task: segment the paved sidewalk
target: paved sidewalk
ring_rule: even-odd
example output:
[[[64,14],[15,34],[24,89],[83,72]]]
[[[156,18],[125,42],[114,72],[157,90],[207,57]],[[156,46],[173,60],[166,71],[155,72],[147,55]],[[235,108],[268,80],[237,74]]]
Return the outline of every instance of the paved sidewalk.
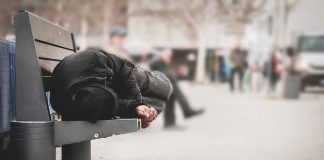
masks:
[[[229,93],[228,86],[220,85],[194,85],[187,83],[181,83],[182,87],[186,90],[191,102],[196,106],[206,106],[206,114],[189,120],[184,120],[179,109],[177,111],[179,115],[179,124],[187,128],[183,131],[166,131],[162,129],[162,116],[148,129],[140,131],[136,133],[92,141],[92,160],[198,160],[202,159],[207,160],[278,160],[320,160],[324,159],[324,92],[318,91],[320,93],[305,94],[298,100],[286,100],[279,98],[269,97],[254,93]]]

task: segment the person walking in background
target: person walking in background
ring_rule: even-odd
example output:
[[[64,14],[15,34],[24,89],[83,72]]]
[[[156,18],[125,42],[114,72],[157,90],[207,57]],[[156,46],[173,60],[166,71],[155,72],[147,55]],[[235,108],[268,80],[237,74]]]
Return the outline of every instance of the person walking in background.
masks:
[[[270,87],[271,91],[274,91],[276,87],[276,85],[278,81],[280,78],[281,73],[280,68],[280,61],[276,55],[274,50],[271,54],[271,56],[269,62],[269,73],[270,83]]]
[[[193,53],[189,53],[187,56],[187,61],[188,71],[188,75],[187,77],[193,81],[195,72],[196,58],[195,54]]]
[[[260,65],[259,60],[255,60],[253,64],[252,64],[250,68],[251,70],[251,90],[253,90],[257,92],[259,92],[261,90],[262,82],[262,76],[261,72],[262,70]]]
[[[125,42],[127,38],[127,31],[124,27],[118,26],[115,27],[114,26],[110,32],[109,37],[109,43],[107,48],[107,52],[114,54],[120,57],[129,61],[129,62],[133,62],[132,58],[131,58],[127,52],[124,47]]]
[[[217,52],[213,53],[213,54],[211,58],[212,58],[211,73],[211,81],[214,82],[218,80],[219,80],[220,76],[219,78],[220,68],[220,63],[218,57]]]
[[[204,111],[204,109],[200,109],[196,110],[191,107],[186,97],[179,86],[177,81],[171,72],[168,65],[171,63],[172,57],[172,51],[168,49],[166,49],[161,52],[159,57],[149,62],[150,67],[154,72],[154,70],[159,71],[165,74],[169,79],[173,87],[173,92],[170,97],[167,103],[166,102],[166,107],[164,113],[164,125],[166,129],[173,129],[171,128],[177,129],[176,122],[175,107],[175,103],[176,99],[178,101],[183,112],[185,118],[189,118],[202,114]]]
[[[235,49],[231,52],[230,57],[231,67],[230,84],[231,91],[233,91],[235,90],[235,86],[234,82],[235,74],[237,73],[239,76],[239,87],[242,92],[243,90],[243,78],[244,74],[247,64],[246,60],[247,54],[247,52],[242,50],[238,44]]]
[[[226,80],[226,75],[225,71],[226,73],[225,69],[226,65],[225,67],[225,61],[223,55],[219,55],[217,56],[219,68],[218,75],[219,79],[217,79],[221,82],[225,82]]]

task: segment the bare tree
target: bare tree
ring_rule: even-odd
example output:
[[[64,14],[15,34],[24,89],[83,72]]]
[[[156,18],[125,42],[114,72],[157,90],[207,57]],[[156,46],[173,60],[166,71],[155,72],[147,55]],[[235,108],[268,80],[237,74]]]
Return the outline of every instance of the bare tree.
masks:
[[[13,22],[15,13],[19,10],[27,10],[32,12],[50,21],[58,24],[70,30],[78,35],[80,39],[81,43],[86,44],[89,36],[97,37],[98,41],[98,45],[104,47],[108,42],[109,31],[112,26],[117,25],[125,26],[127,21],[127,8],[128,0],[59,0],[45,1],[41,0],[25,1],[0,0],[0,4],[7,4],[5,5],[0,5],[1,16],[0,17],[0,22],[1,26],[0,31],[0,37],[3,37],[8,30],[13,26]]]
[[[222,9],[224,13],[224,18],[228,19],[227,20],[227,25],[238,26],[234,28],[238,30],[235,32],[239,34],[243,34],[243,33],[245,26],[256,18],[264,13],[264,7],[268,0],[219,0],[218,3],[220,7],[221,11]]]
[[[284,0],[283,3],[283,34],[282,32],[284,40],[284,45],[288,45],[286,44],[287,36],[287,28],[289,16],[292,10],[293,10],[300,0]]]
[[[179,14],[177,14],[179,20],[183,20],[187,22],[186,23],[190,25],[193,30],[193,33],[197,39],[198,53],[197,58],[196,73],[195,80],[199,82],[203,81],[205,72],[206,50],[206,29],[211,22],[213,23],[217,23],[217,17],[218,17],[220,13],[218,9],[219,5],[216,3],[217,1],[204,0],[194,1],[186,0],[184,0],[180,1],[170,1],[173,7],[178,7]]]
[[[197,60],[195,80],[199,82],[204,80],[205,74],[206,48],[206,37],[209,34],[205,32],[212,23],[225,24],[233,26],[238,29],[237,33],[243,34],[242,33],[246,24],[250,22],[254,18],[262,13],[262,9],[267,0],[175,0],[164,0],[159,2],[164,3],[164,8],[159,10],[148,7],[143,7],[139,10],[131,11],[129,15],[149,15],[151,16],[156,15],[163,20],[171,21],[169,19],[175,19],[183,23],[188,25],[188,28],[190,28],[195,39],[198,47],[198,55]],[[149,2],[146,0],[139,0],[136,2]]]

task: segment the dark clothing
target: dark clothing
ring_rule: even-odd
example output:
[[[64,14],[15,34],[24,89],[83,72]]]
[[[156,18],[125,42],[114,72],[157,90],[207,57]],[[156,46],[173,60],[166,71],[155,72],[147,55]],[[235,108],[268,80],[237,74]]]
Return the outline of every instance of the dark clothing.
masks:
[[[177,99],[179,103],[182,110],[185,115],[192,110],[190,105],[189,104],[189,103],[185,96],[179,87],[178,83],[174,77],[169,70],[167,65],[160,59],[158,59],[151,61],[150,64],[149,64],[152,70],[156,70],[161,72],[165,74],[169,79],[173,87],[173,92],[167,102],[166,107],[164,113],[165,119],[164,117],[165,125],[166,126],[170,126],[175,124],[175,119],[176,121],[175,114],[175,102]]]
[[[101,119],[110,119],[115,117],[132,118],[136,118],[135,107],[142,104],[146,104],[142,97],[140,88],[137,84],[140,78],[145,79],[145,85],[141,85],[145,94],[151,90],[160,90],[157,88],[149,88],[151,78],[145,74],[135,76],[133,72],[134,66],[125,60],[113,55],[100,50],[87,50],[85,51],[71,55],[63,59],[56,67],[53,72],[53,81],[51,91],[51,102],[55,110],[62,115],[65,120],[82,120],[95,121]],[[159,100],[165,101],[169,97],[170,87],[165,89],[169,92],[165,92],[161,93]],[[169,84],[168,80],[160,78],[162,84]],[[157,110],[162,110],[163,106],[157,106]],[[143,71],[142,73],[147,73]]]
[[[231,72],[230,81],[230,85],[231,91],[234,91],[235,90],[234,81],[235,74],[238,73],[239,77],[239,86],[240,90],[243,90],[243,86],[242,82],[243,84],[244,69],[245,68],[239,67],[234,67],[236,68],[232,68]]]
[[[272,90],[275,90],[278,79],[279,81],[280,75],[278,68],[280,66],[278,66],[280,62],[279,62],[278,58],[274,55],[272,55],[269,61],[269,69],[270,75],[269,73],[270,82],[270,86]]]
[[[244,68],[248,66],[245,64],[247,64],[246,60],[247,56],[247,52],[243,50],[238,49],[234,49],[231,53],[230,56],[230,60],[232,64],[233,68]]]
[[[173,88],[171,84],[169,79],[162,73],[158,71],[148,71],[140,67],[137,66],[133,68],[133,73],[136,80],[142,96],[142,100],[146,105],[150,107],[154,107],[157,111],[159,113],[163,110],[164,110],[166,102],[167,102],[173,90]]]
[[[218,58],[219,64],[219,80],[222,82],[226,81],[226,77],[225,68],[226,67],[225,64],[224,57],[223,56],[219,56]]]
[[[171,83],[173,87],[173,92],[167,102],[164,114],[165,126],[170,126],[175,124],[176,117],[175,112],[175,101],[178,100],[180,106],[184,114],[185,115],[192,110],[190,105],[189,104],[189,103],[185,96],[179,87],[178,83],[174,77],[169,77]]]
[[[166,77],[173,77],[170,71],[169,70],[168,66],[160,59],[153,59],[153,60],[149,62],[149,67],[150,65],[151,70],[155,71],[159,71],[165,74],[166,75],[168,76]]]
[[[234,81],[235,72],[239,74],[239,86],[240,90],[243,90],[243,78],[245,70],[248,65],[247,64],[246,58],[247,56],[247,52],[243,50],[236,48],[238,49],[235,49],[231,52],[230,59],[232,66],[231,70],[230,83],[230,87],[232,91],[235,90]]]

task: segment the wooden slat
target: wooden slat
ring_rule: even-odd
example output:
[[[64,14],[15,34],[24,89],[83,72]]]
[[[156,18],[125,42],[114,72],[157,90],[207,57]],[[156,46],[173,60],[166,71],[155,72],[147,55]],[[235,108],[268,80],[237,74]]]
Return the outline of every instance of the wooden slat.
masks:
[[[47,71],[50,71],[48,72],[52,73],[54,69],[59,62],[55,61],[50,61],[39,59],[39,65],[44,69]]]
[[[72,34],[59,26],[51,23],[42,18],[39,17],[33,14],[29,13],[29,16],[32,30],[35,41],[36,40],[44,41],[52,44],[66,48],[71,50],[75,50],[72,38]]]
[[[59,62],[55,60],[61,60],[65,57],[74,53],[74,52],[70,50],[64,49],[46,44],[39,42],[35,42],[35,46],[37,54],[39,61],[39,65],[44,69],[48,71],[52,72],[55,67],[58,63]],[[48,60],[43,60],[45,59],[50,59]],[[42,58],[44,59],[39,59]],[[54,60],[49,60],[52,59]]]

